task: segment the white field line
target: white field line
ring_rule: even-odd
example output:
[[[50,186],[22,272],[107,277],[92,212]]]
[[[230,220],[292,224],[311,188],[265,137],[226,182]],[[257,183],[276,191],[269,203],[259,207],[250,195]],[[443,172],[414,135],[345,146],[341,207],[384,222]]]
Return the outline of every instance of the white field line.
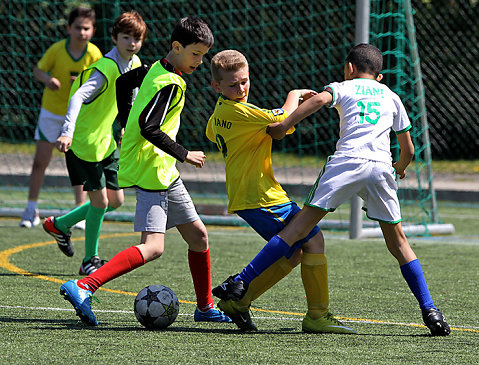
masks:
[[[348,319],[341,316],[341,321],[345,322],[354,323],[362,323],[380,325],[393,325],[413,327],[425,327],[422,324],[408,323],[384,321],[363,319]],[[51,307],[36,307],[16,306],[12,306],[0,305],[0,308],[9,309],[37,310],[52,311],[63,311],[74,312],[74,309],[61,308]],[[279,316],[275,317],[259,316],[253,315],[252,318],[254,319],[284,321],[302,321],[302,317],[294,316],[296,317],[289,317]],[[94,310],[94,312],[101,313],[114,313],[134,315],[133,311],[120,310]],[[479,326],[453,326],[453,328],[459,329],[470,330],[479,330]],[[179,315],[188,317],[192,317],[194,314],[179,313]]]

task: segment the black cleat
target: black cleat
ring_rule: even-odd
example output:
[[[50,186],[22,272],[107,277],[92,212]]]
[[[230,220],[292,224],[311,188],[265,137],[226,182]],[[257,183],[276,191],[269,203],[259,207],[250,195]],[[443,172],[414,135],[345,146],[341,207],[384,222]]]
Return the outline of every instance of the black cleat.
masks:
[[[55,219],[56,218],[52,216],[45,219],[43,223],[43,227],[46,232],[55,238],[58,247],[66,256],[71,257],[74,255],[74,250],[73,246],[71,242],[71,230],[65,233],[56,228],[54,224]]]
[[[105,260],[100,260],[99,256],[94,256],[87,261],[85,262],[83,261],[80,267],[79,274],[80,275],[89,275],[94,272],[102,266],[107,262],[109,261]]]
[[[212,289],[212,294],[221,299],[226,301],[231,299],[237,301],[243,297],[246,292],[248,288],[248,284],[241,280],[235,281],[234,279],[238,274],[229,277],[220,285]]]
[[[448,336],[450,333],[450,328],[444,316],[440,310],[432,308],[423,311],[423,319],[425,324],[431,332],[431,336]]]
[[[241,331],[248,332],[257,331],[257,328],[252,321],[248,310],[242,311],[238,309],[236,303],[232,300],[220,300],[217,304],[218,308],[220,308],[238,327]]]

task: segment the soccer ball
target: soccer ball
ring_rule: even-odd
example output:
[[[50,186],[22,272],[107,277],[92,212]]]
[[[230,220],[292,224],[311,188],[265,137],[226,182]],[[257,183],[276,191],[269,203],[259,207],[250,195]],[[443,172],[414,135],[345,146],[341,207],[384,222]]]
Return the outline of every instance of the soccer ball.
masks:
[[[142,325],[149,329],[162,329],[166,328],[174,322],[179,312],[179,304],[176,294],[169,288],[162,285],[149,285],[141,290],[135,298],[134,307],[135,316]]]

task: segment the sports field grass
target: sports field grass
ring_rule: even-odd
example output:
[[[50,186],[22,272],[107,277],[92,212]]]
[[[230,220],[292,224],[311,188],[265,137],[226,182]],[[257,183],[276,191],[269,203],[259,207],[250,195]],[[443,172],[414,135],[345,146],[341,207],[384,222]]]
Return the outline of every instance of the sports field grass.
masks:
[[[86,327],[79,321],[70,305],[58,294],[62,281],[76,278],[83,253],[83,231],[74,231],[75,256],[69,259],[58,250],[53,240],[38,227],[31,230],[17,228],[17,219],[0,219],[0,340],[2,345],[0,364],[51,364],[58,363],[81,364],[90,363],[99,364],[116,363],[237,364],[361,364],[365,363],[410,364],[424,363],[445,364],[479,363],[479,314],[477,306],[479,270],[479,229],[477,225],[477,206],[450,207],[444,204],[441,208],[443,221],[456,225],[456,236],[410,239],[411,243],[422,264],[435,304],[444,312],[452,329],[451,335],[445,338],[429,337],[429,331],[423,326],[417,302],[407,287],[394,260],[380,239],[350,240],[342,233],[326,233],[330,285],[331,309],[335,315],[357,331],[358,335],[329,335],[307,334],[301,332],[301,320],[306,308],[299,267],[254,303],[252,312],[253,320],[259,329],[258,333],[239,334],[234,324],[216,324],[194,323],[193,316],[195,299],[186,257],[186,246],[175,229],[167,234],[165,253],[161,258],[107,284],[95,294],[101,302],[92,305],[100,325],[96,328]],[[209,227],[212,264],[212,280],[214,285],[241,269],[265,243],[249,229]],[[142,328],[133,314],[133,301],[137,292],[145,286],[156,283],[168,286],[174,290],[180,300],[180,314],[175,323],[165,331],[150,331]],[[107,258],[137,242],[139,235],[132,233],[131,223],[104,222],[100,247],[101,257]]]

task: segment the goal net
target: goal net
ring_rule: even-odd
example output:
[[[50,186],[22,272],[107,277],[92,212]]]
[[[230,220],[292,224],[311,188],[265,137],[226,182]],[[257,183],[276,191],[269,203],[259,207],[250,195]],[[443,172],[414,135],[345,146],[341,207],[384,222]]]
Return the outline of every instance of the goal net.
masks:
[[[92,41],[105,53],[112,48],[110,30],[114,19],[123,11],[134,9],[140,12],[148,25],[148,37],[139,55],[143,62],[150,64],[167,54],[171,29],[178,19],[189,14],[194,14],[209,22],[215,37],[215,45],[195,74],[185,76],[188,87],[180,131],[177,140],[191,150],[204,150],[208,156],[204,169],[195,169],[191,165],[178,163],[181,175],[206,223],[242,225],[240,218],[225,215],[227,203],[224,168],[221,155],[205,136],[206,123],[218,97],[210,86],[209,60],[219,50],[231,48],[237,49],[246,55],[250,63],[251,90],[249,102],[268,109],[281,107],[289,90],[296,88],[310,88],[319,90],[330,81],[342,81],[344,60],[355,39],[355,2],[347,0],[337,1],[324,0],[307,2],[298,0],[266,1],[245,0],[240,2],[220,1],[134,1],[105,0],[91,2],[97,13],[96,34]],[[75,1],[50,1],[10,0],[0,5],[2,52],[0,72],[0,195],[1,201],[0,214],[20,216],[26,206],[29,180],[35,147],[33,137],[40,106],[43,85],[33,78],[32,68],[52,43],[66,36],[66,19],[70,10],[81,2]],[[385,60],[384,82],[401,96],[413,124],[412,135],[416,150],[415,159],[408,171],[408,178],[398,183],[404,224],[419,227],[412,234],[430,234],[430,228],[439,222],[432,183],[423,91],[417,86],[421,79],[410,1],[370,0],[369,42],[383,50]],[[302,122],[294,134],[273,144],[273,164],[276,177],[295,201],[302,203],[329,154],[333,154],[338,135],[338,116],[335,110],[324,109]],[[38,204],[41,215],[61,214],[73,208],[74,201],[62,153],[55,152],[48,168]],[[348,229],[350,218],[349,203],[327,216],[322,228]],[[135,207],[135,198],[132,191],[126,191],[126,205],[106,216],[112,219],[132,219]],[[364,218],[364,227],[375,229],[376,223]],[[394,142],[392,148],[393,156],[398,157],[398,145]]]

